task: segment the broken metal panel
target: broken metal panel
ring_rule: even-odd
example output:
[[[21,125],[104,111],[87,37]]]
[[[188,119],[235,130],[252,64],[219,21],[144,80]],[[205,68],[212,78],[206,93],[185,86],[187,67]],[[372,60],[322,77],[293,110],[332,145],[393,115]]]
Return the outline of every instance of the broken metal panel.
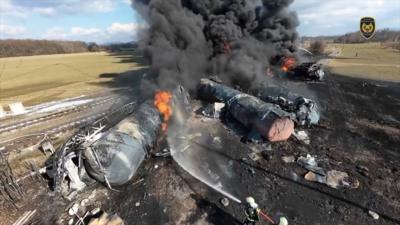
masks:
[[[293,114],[294,121],[299,125],[306,126],[315,125],[319,123],[320,117],[320,111],[317,103],[310,99],[304,97],[300,97],[289,93],[285,94],[283,93],[279,95],[275,95],[274,92],[269,92],[268,87],[260,96],[261,99],[266,102],[278,105],[284,110],[288,112]],[[287,97],[283,97],[286,95]]]
[[[309,92],[302,90],[298,86],[294,86],[293,89],[298,90],[307,97],[304,97],[298,94],[293,92],[289,89],[285,87],[277,85],[271,84],[264,84],[266,85],[259,89],[257,95],[262,101],[270,103],[277,105],[282,109],[287,112],[293,114],[293,118],[297,125],[307,126],[314,125],[318,124],[320,119],[320,110],[317,102],[308,97],[313,96],[313,94]]]

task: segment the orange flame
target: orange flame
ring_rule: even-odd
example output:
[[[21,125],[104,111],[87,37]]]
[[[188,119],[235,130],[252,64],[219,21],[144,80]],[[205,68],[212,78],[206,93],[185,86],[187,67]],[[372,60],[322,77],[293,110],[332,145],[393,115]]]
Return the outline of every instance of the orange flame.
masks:
[[[172,110],[171,103],[172,95],[170,92],[166,91],[156,91],[155,95],[154,104],[155,106],[162,115],[163,116],[162,131],[164,132],[166,131],[168,126],[168,122],[172,114]]]
[[[296,61],[294,57],[285,57],[283,60],[281,69],[282,69],[283,72],[288,72],[290,70],[294,69],[296,66]]]

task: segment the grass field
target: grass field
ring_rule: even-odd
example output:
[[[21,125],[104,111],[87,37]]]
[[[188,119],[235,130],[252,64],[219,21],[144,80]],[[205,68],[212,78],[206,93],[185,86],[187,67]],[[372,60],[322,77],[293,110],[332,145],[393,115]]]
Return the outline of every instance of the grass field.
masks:
[[[133,60],[133,56],[134,52],[127,52],[113,55],[103,52],[97,53],[85,53],[36,56],[24,57],[0,58],[0,104],[5,105],[14,101],[21,101],[26,105],[31,105],[49,101],[55,100],[87,94],[92,94],[103,89],[107,83],[113,79],[113,75],[130,70],[139,69],[142,65],[138,63],[141,60]]]
[[[329,44],[328,48],[335,48],[340,49],[341,54],[331,61],[329,65],[332,72],[337,74],[369,79],[391,81],[400,82],[400,52],[393,49],[385,49],[381,47],[380,43],[368,43],[364,44]]]

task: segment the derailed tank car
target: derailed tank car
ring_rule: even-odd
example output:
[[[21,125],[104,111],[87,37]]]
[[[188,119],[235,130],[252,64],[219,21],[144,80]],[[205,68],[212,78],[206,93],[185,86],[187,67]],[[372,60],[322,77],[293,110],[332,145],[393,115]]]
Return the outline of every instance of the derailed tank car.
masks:
[[[106,182],[112,185],[120,185],[126,183],[131,179],[146,156],[148,151],[154,144],[160,131],[161,122],[161,118],[157,109],[153,106],[152,101],[147,101],[141,105],[137,111],[123,120],[114,127],[109,130],[106,134],[92,145],[84,150],[85,163],[85,167],[88,173],[97,180],[102,182]]]

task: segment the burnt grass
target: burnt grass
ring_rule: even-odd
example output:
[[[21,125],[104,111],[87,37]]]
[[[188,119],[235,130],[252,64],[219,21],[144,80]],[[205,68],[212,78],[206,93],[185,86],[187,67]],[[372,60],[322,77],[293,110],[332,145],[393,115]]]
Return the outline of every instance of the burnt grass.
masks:
[[[305,129],[309,134],[312,144],[306,145],[290,138],[287,142],[271,144],[271,150],[266,150],[267,144],[241,143],[242,134],[231,129],[219,120],[206,119],[194,114],[190,121],[193,126],[191,132],[201,132],[205,139],[209,138],[208,148],[231,160],[237,165],[231,187],[240,199],[250,195],[254,197],[262,209],[275,219],[283,215],[288,218],[289,224],[304,225],[384,225],[400,224],[400,84],[395,83],[365,80],[329,74],[323,82],[295,82],[291,85],[305,87],[313,92],[312,98],[318,101],[322,114],[320,125]],[[224,196],[192,177],[170,158],[150,158],[141,167],[130,184],[114,188],[119,191],[111,191],[98,184],[89,186],[81,196],[96,190],[108,193],[106,197],[96,199],[96,205],[109,213],[117,213],[129,225],[154,225],[173,224],[220,225],[243,224],[245,207],[231,200],[229,206],[225,207],[219,202]],[[60,224],[57,218],[68,217],[67,209],[72,206],[72,202],[52,197],[46,187],[41,186],[42,191],[39,197],[31,197],[28,191],[22,208],[7,207],[1,209],[7,210],[15,218],[7,221],[14,221],[25,211],[31,209],[39,210],[32,224]],[[334,189],[324,185],[304,180],[304,175],[307,171],[295,163],[283,163],[281,156],[297,156],[310,154],[316,157],[320,166],[327,171],[333,169],[345,172],[359,181],[359,187],[355,189]],[[220,148],[214,148],[211,140],[217,136],[221,138]],[[263,152],[258,153],[259,159],[254,161],[248,157],[256,149]],[[380,219],[374,220],[368,213],[368,209],[380,214]],[[33,194],[38,189],[37,185],[29,184]],[[159,151],[165,146],[161,144],[155,151]],[[195,101],[195,106],[201,104]],[[269,224],[263,221],[259,224]]]
[[[248,144],[240,142],[241,137],[219,121],[202,120],[196,115],[190,120],[198,122],[193,131],[205,132],[210,138],[218,134],[221,138],[223,148],[217,151],[239,164],[240,168],[236,175],[235,191],[241,198],[250,195],[254,197],[262,209],[276,219],[283,215],[288,218],[289,224],[306,225],[329,225],[338,224],[369,225],[400,224],[400,218],[400,84],[358,79],[329,74],[323,82],[301,83],[313,91],[322,111],[321,125],[306,129],[312,139],[309,146],[292,139],[286,142],[272,144],[272,151],[263,151],[257,161],[250,160],[248,155],[256,148],[263,150],[266,145]],[[122,192],[110,192],[110,199],[104,202],[106,211],[118,213],[129,224],[221,224],[241,224],[244,219],[243,206],[231,201],[228,207],[221,206],[220,200],[223,196],[195,179],[182,169],[171,159],[149,159],[141,169],[135,179],[145,178],[140,184],[121,186]],[[333,169],[345,172],[359,181],[359,187],[355,189],[334,189],[321,184],[305,181],[303,177],[307,171],[295,163],[283,163],[281,156],[297,156],[310,154],[316,157],[320,165],[327,171]],[[380,219],[374,220],[368,213],[368,209],[380,214]],[[140,206],[136,207],[135,202],[140,202]],[[155,170],[154,165],[160,166]],[[259,224],[268,224],[266,221]]]

